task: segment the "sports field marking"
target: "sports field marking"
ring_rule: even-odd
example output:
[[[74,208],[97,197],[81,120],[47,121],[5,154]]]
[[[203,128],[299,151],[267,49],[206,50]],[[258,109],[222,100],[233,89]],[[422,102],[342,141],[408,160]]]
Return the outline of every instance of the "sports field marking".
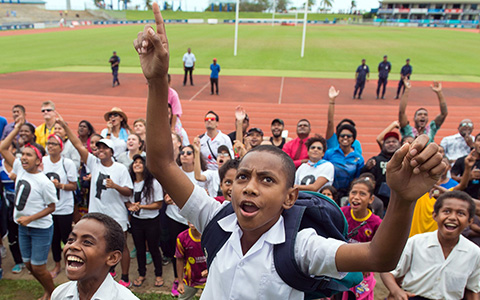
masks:
[[[279,95],[279,99],[278,104],[281,104],[282,97],[283,91],[284,81],[285,77],[282,76],[281,82]]]
[[[209,84],[209,82],[207,82],[196,94],[189,99],[189,101],[191,101],[205,89]]]

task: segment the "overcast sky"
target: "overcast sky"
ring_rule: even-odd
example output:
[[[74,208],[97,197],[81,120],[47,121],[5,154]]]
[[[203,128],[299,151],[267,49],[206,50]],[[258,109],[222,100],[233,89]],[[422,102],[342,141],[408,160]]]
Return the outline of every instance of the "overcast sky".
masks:
[[[182,10],[195,11],[203,11],[208,6],[209,0],[167,0],[170,5],[173,1],[173,6],[176,10],[181,2]],[[380,3],[376,0],[356,0],[357,9],[369,11],[372,8],[378,8]],[[72,9],[78,10],[82,10],[86,8],[94,8],[93,0],[70,0]],[[350,10],[351,0],[333,0],[333,11],[339,11],[343,10],[346,11]],[[66,0],[46,0],[46,9],[66,9]],[[142,9],[146,1],[142,0],[131,0],[130,7],[134,7],[139,4]],[[304,0],[290,0],[291,5],[299,7],[306,1]],[[117,9],[118,0],[106,0],[107,5],[113,4],[114,9]],[[313,9],[317,8],[321,0],[315,0],[316,4]],[[158,1],[159,3],[163,3],[163,1]]]

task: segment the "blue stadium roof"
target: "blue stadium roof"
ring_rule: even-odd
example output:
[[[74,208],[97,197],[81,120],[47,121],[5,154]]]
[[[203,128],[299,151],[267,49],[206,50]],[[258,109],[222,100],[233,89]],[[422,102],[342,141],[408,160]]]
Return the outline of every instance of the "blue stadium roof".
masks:
[[[47,3],[45,1],[37,0],[0,0],[0,3],[11,4],[43,4]]]

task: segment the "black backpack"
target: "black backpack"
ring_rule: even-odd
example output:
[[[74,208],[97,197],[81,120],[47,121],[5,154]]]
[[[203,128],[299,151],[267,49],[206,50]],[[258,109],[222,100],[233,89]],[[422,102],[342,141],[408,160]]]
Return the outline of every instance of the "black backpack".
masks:
[[[313,228],[320,236],[334,238],[338,240],[347,241],[348,225],[343,213],[335,202],[322,194],[314,192],[300,192],[295,205],[282,213],[284,220],[286,239],[285,243],[274,245],[274,261],[276,270],[283,281],[291,287],[305,293],[305,299],[315,299],[327,297],[343,292],[349,292],[349,299],[355,299],[355,295],[348,289],[358,284],[363,280],[362,272],[349,272],[343,279],[339,280],[325,276],[312,277],[302,272],[296,262],[294,252],[295,240],[298,232],[305,228]],[[218,224],[219,220],[234,212],[232,205],[228,204],[220,210],[208,224],[202,234],[201,244],[207,258],[207,266],[209,267],[218,252],[230,237],[231,233],[223,231]]]

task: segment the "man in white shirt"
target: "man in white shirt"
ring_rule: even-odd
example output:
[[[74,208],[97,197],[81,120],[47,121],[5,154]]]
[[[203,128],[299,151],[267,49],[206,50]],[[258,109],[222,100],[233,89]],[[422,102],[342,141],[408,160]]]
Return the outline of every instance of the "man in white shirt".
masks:
[[[227,147],[230,152],[232,152],[232,144],[229,136],[223,133],[217,129],[219,120],[219,116],[213,111],[209,111],[205,116],[205,126],[207,131],[200,137],[200,150],[201,154],[205,160],[208,169],[214,170],[218,170],[217,158],[219,146],[224,145]]]
[[[195,67],[195,63],[196,59],[194,54],[192,53],[191,52],[191,48],[187,48],[187,53],[184,54],[183,58],[183,62],[184,72],[185,70],[183,85],[185,86],[187,82],[187,73],[191,74],[190,75],[190,83],[193,87],[193,80],[192,73]]]
[[[461,157],[468,155],[474,146],[474,136],[471,135],[474,127],[473,122],[469,119],[463,119],[460,123],[458,129],[458,133],[453,135],[444,137],[440,144],[445,150],[445,154],[449,160],[452,165],[459,157]]]

